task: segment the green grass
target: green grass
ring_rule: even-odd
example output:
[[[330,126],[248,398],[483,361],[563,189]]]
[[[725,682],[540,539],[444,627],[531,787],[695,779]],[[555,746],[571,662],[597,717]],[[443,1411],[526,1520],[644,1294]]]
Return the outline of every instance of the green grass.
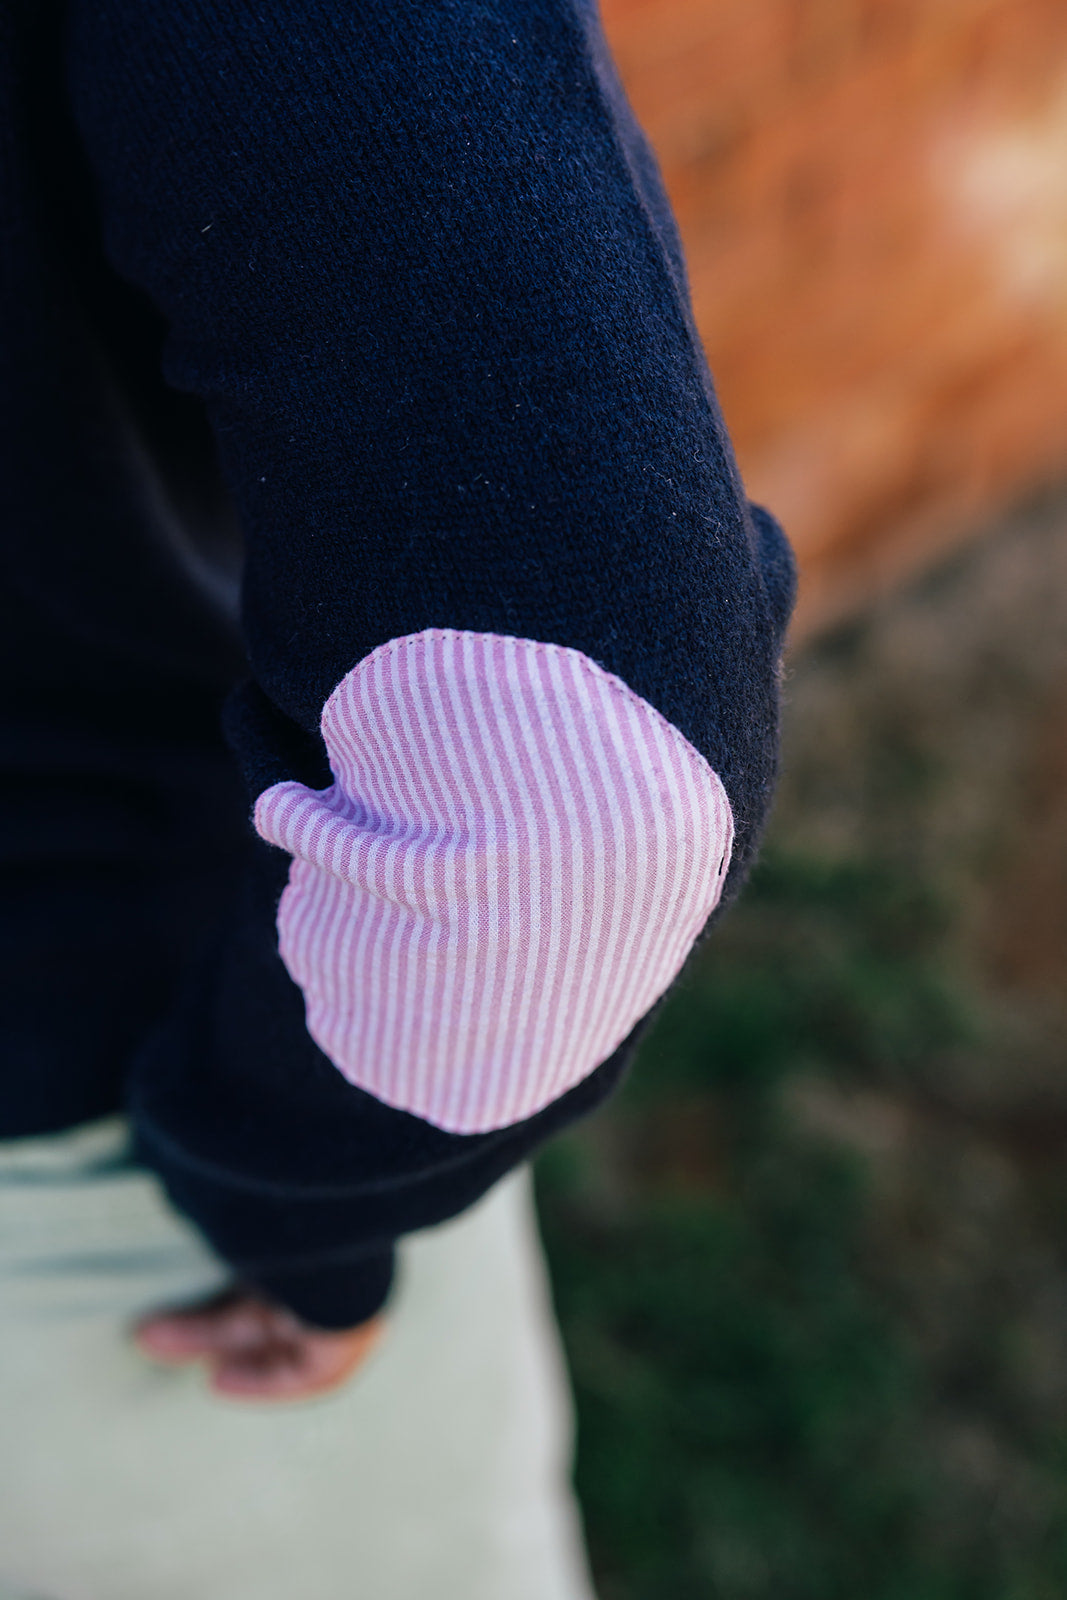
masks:
[[[1067,501],[1052,495],[927,580],[805,652],[788,674],[783,791],[762,860],[750,884],[661,1011],[627,1085],[607,1108],[544,1153],[537,1172],[543,1224],[579,1411],[577,1478],[602,1600],[1062,1600],[1067,1593],[1067,772]]]
[[[539,1172],[542,1212],[580,1407],[578,1482],[605,1600],[686,1600],[709,1596],[820,1600],[956,1594],[920,1581],[908,1545],[920,1480],[901,1460],[907,1438],[901,1421],[918,1403],[914,1364],[865,1287],[862,1275],[864,1175],[855,1160],[794,1137],[776,1102],[782,1079],[813,1064],[853,1071],[858,1061],[905,1067],[924,1037],[953,1035],[957,1010],[916,961],[914,933],[937,920],[921,897],[874,873],[772,858],[761,868],[728,939],[714,939],[680,993],[665,1007],[626,1089],[609,1115],[617,1134],[635,1144],[663,1106],[718,1136],[708,1140],[708,1166],[679,1182],[672,1166],[606,1201],[595,1148],[580,1133],[545,1154]]]
[[[711,939],[661,1013],[615,1106],[544,1153],[538,1196],[580,1417],[577,1479],[602,1600],[1061,1600],[1067,1589],[1067,1505],[1061,1418],[1028,1425],[1020,1444],[1013,1394],[992,1424],[999,1451],[1023,1453],[1038,1509],[998,1524],[997,1493],[959,1487],[930,1419],[945,1410],[942,1389],[975,1380],[978,1421],[998,1406],[998,1318],[942,1371],[922,1348],[896,1275],[909,1272],[909,1227],[926,1228],[921,1205],[889,1216],[863,1153],[813,1131],[792,1109],[790,1087],[815,1082],[900,1096],[921,1093],[939,1056],[982,1044],[982,995],[950,977],[950,909],[932,887],[881,861],[822,861],[770,848],[738,910]],[[887,1265],[880,1257],[887,1228],[894,1236]],[[952,1330],[958,1345],[974,1330]]]
[[[822,862],[770,851],[741,905],[708,944],[661,1014],[616,1105],[545,1153],[538,1172],[542,1219],[579,1407],[577,1479],[602,1600],[1051,1600],[1067,1591],[1067,1503],[1055,1429],[1025,1444],[1052,1504],[1022,1535],[990,1525],[973,1495],[961,1510],[947,1465],[930,1448],[929,1416],[938,1406],[938,1375],[917,1346],[892,1285],[873,1258],[884,1221],[863,1154],[818,1137],[790,1112],[789,1085],[819,1076],[834,1084],[910,1091],[937,1053],[968,1045],[981,1035],[979,996],[961,993],[944,975],[940,956],[950,918],[931,890],[880,864]]]

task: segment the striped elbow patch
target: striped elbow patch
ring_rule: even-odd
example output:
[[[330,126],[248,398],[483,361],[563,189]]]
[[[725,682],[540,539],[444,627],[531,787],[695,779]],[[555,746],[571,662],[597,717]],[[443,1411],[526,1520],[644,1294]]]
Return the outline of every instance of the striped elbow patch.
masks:
[[[257,831],[294,857],[278,913],[279,953],[304,995],[309,1034],[347,1079],[383,1101],[454,1133],[486,1132],[532,1115],[604,1062],[669,985],[719,898],[732,851],[732,815],[720,778],[678,730],[620,680],[574,649],[490,634],[431,630],[390,641],[362,660],[339,684],[325,705],[321,725],[335,781],[322,792],[284,781],[262,793],[254,810]]]

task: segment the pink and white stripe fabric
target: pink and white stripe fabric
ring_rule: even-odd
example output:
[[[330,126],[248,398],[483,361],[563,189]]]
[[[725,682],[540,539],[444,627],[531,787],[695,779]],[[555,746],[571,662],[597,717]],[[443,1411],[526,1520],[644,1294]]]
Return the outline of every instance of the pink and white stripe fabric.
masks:
[[[488,634],[433,629],[391,641],[371,653],[342,680],[325,705],[321,724],[335,782],[322,792],[284,781],[260,795],[254,815],[258,833],[294,856],[278,915],[281,959],[304,993],[308,1031],[347,1079],[386,1102],[458,1134],[486,1131],[528,1117],[574,1085],[609,1056],[672,981],[721,893],[732,846],[732,811],[717,774],[676,728],[621,681],[572,648]]]

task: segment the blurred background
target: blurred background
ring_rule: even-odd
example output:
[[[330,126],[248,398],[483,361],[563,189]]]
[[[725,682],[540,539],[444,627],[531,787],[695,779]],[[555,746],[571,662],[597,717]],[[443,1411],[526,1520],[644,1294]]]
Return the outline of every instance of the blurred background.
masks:
[[[1067,1587],[1067,12],[1062,0],[603,0],[604,19],[632,100],[658,152],[688,250],[696,313],[750,493],[781,517],[799,552],[803,585],[786,680],[783,787],[760,865],[742,902],[710,940],[665,1009],[616,1105],[548,1150],[538,1169],[542,1214],[579,1408],[578,1481],[603,1600],[1062,1600]]]

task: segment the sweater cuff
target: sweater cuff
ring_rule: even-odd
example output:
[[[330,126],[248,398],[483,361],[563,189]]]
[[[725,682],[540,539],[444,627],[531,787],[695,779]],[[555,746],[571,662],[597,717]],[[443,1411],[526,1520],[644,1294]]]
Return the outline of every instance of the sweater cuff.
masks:
[[[242,1272],[244,1281],[293,1312],[304,1322],[323,1329],[335,1330],[353,1327],[367,1320],[380,1310],[388,1297],[394,1273],[395,1252],[392,1245],[309,1262],[299,1262]]]

